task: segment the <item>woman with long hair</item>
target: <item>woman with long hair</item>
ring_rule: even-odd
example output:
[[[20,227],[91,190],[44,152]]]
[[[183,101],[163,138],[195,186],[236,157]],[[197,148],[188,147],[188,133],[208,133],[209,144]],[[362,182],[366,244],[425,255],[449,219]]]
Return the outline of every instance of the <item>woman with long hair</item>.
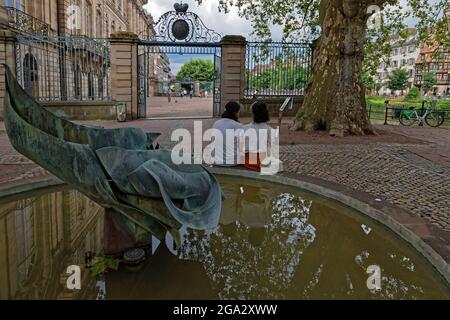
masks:
[[[270,135],[272,128],[267,124],[270,119],[267,105],[261,101],[256,101],[252,106],[253,119],[252,123],[244,126],[245,138],[245,160],[244,167],[250,170],[257,171],[261,171],[261,162],[267,157],[268,151],[268,145],[271,137]]]
[[[240,113],[240,104],[234,101],[231,101],[226,104],[224,113],[222,114],[222,118],[214,123],[213,128],[217,130],[221,133],[223,140],[221,145],[219,141],[215,140],[215,152],[213,162],[214,165],[223,166],[236,166],[241,163],[240,156],[239,135],[243,127],[239,121]],[[233,136],[229,135],[233,139],[227,139],[227,130],[232,130]]]

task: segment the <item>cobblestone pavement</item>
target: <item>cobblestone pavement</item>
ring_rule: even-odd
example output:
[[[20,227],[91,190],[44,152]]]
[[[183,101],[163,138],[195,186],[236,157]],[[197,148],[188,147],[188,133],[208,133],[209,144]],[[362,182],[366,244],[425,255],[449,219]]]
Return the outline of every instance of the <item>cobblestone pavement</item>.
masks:
[[[413,131],[409,132],[402,128],[402,134],[424,139],[421,144],[414,143],[398,144],[387,143],[351,144],[343,144],[327,143],[316,144],[286,145],[280,147],[281,158],[286,171],[303,174],[342,184],[357,190],[369,193],[375,197],[409,210],[449,233],[450,227],[450,130],[432,131]],[[25,182],[48,178],[52,176],[47,172],[13,150],[8,141],[3,125],[0,123],[0,188],[6,188]],[[160,123],[166,128],[161,140],[168,142],[168,132],[178,127],[186,127],[190,130],[189,123],[183,121]],[[207,121],[205,127],[211,125],[213,121]]]
[[[413,212],[446,231],[450,233],[450,168],[431,162],[408,151],[403,146],[391,145],[358,146],[352,145],[331,146],[327,145],[311,145],[307,146],[285,146],[280,148],[281,156],[287,171],[313,176],[338,183],[372,194],[375,197],[397,205]]]

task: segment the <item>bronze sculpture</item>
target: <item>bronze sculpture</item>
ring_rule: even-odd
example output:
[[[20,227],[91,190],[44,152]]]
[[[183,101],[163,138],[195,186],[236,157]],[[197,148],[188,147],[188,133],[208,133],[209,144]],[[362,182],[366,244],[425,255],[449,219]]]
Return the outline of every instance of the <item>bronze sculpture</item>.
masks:
[[[221,209],[222,194],[220,186],[215,177],[200,165],[175,165],[171,160],[171,150],[150,150],[159,133],[144,133],[141,129],[135,128],[108,129],[82,126],[56,116],[39,105],[20,85],[15,79],[8,66],[5,65],[7,95],[4,100],[4,123],[11,143],[15,149],[69,185],[105,208],[113,209],[117,213],[115,222],[132,234],[137,235],[147,231],[162,241],[168,231],[178,240],[178,230],[183,225],[195,229],[208,229],[217,226]]]

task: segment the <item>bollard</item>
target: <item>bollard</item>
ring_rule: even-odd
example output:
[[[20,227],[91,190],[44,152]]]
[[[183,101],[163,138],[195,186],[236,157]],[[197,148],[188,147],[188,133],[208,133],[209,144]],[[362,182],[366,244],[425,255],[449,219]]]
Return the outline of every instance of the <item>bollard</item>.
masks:
[[[385,125],[389,124],[387,123],[388,113],[389,108],[387,107],[385,107],[385,118],[384,125]]]

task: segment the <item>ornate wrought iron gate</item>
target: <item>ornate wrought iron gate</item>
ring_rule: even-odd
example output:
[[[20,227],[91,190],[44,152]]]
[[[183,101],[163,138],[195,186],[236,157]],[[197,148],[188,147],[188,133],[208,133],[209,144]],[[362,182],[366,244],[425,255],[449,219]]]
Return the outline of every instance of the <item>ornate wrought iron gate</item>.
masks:
[[[139,86],[138,111],[138,117],[142,118],[146,117],[147,99],[152,93],[152,88],[151,79],[154,79],[157,74],[155,69],[161,65],[157,65],[158,61],[166,59],[168,54],[195,55],[210,55],[213,57],[214,71],[212,94],[213,98],[213,115],[217,116],[220,106],[221,51],[220,39],[221,41],[221,35],[214,31],[206,27],[198,15],[188,11],[188,4],[174,4],[175,11],[170,11],[161,16],[154,26],[156,34],[154,39],[140,41],[138,49],[139,54],[138,59],[138,82]],[[160,92],[165,95],[169,89],[164,83],[169,80],[162,79]],[[161,66],[164,67],[164,61]]]
[[[147,48],[143,48],[142,52],[139,52],[138,59],[138,108],[137,112],[139,118],[146,118],[146,114],[147,98],[149,91],[148,68],[149,61],[148,57]]]
[[[215,117],[219,116],[220,111],[221,99],[221,56],[219,51],[219,54],[214,55],[214,76],[213,97],[213,116]]]

